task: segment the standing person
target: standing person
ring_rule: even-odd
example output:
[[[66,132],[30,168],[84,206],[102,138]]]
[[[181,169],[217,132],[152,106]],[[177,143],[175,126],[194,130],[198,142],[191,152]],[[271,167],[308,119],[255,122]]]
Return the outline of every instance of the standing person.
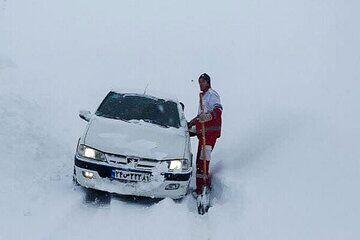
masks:
[[[196,134],[199,140],[196,162],[197,169],[196,176],[196,192],[198,196],[202,194],[204,188],[210,189],[211,185],[211,181],[209,173],[209,167],[211,159],[211,153],[215,146],[217,139],[221,136],[222,113],[223,108],[220,101],[220,97],[218,93],[211,88],[211,80],[209,74],[203,73],[198,80],[201,92],[200,95],[201,95],[202,102],[200,102],[198,114],[195,118],[191,120],[188,124],[189,129],[195,126],[196,128]],[[203,140],[205,136],[205,150],[203,152]],[[205,135],[204,137],[201,129],[205,129]],[[206,161],[206,168],[204,162],[204,161]],[[205,151],[205,157],[203,153],[204,153]]]

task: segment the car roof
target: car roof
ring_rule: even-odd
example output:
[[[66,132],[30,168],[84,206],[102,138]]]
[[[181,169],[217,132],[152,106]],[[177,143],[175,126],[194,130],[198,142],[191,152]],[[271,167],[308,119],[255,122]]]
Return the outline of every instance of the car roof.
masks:
[[[178,103],[179,101],[176,96],[171,96],[170,94],[158,91],[150,90],[143,91],[145,90],[143,89],[112,89],[109,91],[115,92],[121,94],[137,95],[141,96],[145,96],[150,98],[161,99]]]

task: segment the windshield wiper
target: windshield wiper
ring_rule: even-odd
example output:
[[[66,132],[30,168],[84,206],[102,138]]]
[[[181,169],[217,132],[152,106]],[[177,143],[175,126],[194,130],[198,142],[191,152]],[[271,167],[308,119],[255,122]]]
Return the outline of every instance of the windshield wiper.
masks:
[[[96,113],[96,115],[102,117],[112,119],[119,120],[127,122],[129,122],[129,120],[118,117],[115,117],[111,115],[100,113]]]
[[[154,120],[148,119],[140,119],[146,122],[154,124],[160,126],[161,127],[168,128],[170,127],[164,124],[162,124]]]

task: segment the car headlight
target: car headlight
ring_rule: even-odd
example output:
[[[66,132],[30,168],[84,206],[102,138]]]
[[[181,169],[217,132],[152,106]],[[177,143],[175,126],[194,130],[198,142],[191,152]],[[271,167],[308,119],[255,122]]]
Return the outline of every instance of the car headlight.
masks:
[[[105,163],[106,159],[105,154],[99,151],[89,147],[82,144],[80,144],[78,148],[78,155],[88,158],[100,161],[104,161]]]
[[[180,159],[178,160],[172,160],[168,161],[168,166],[169,170],[173,171],[176,170],[181,170],[185,171],[189,170],[190,166],[189,160],[185,159]]]
[[[181,160],[172,160],[170,161],[169,162],[169,170],[181,170],[182,168],[182,164]]]

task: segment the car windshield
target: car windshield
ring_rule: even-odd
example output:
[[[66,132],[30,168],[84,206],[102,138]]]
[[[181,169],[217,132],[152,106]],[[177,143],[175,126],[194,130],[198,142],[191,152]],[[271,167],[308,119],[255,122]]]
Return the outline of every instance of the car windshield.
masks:
[[[165,127],[171,127],[180,128],[180,119],[178,110],[177,103],[161,99],[153,98],[146,96],[142,95],[130,94],[123,94],[112,92],[110,92],[103,101],[97,110],[95,114],[98,116],[126,121],[133,120],[141,120],[155,124]]]

